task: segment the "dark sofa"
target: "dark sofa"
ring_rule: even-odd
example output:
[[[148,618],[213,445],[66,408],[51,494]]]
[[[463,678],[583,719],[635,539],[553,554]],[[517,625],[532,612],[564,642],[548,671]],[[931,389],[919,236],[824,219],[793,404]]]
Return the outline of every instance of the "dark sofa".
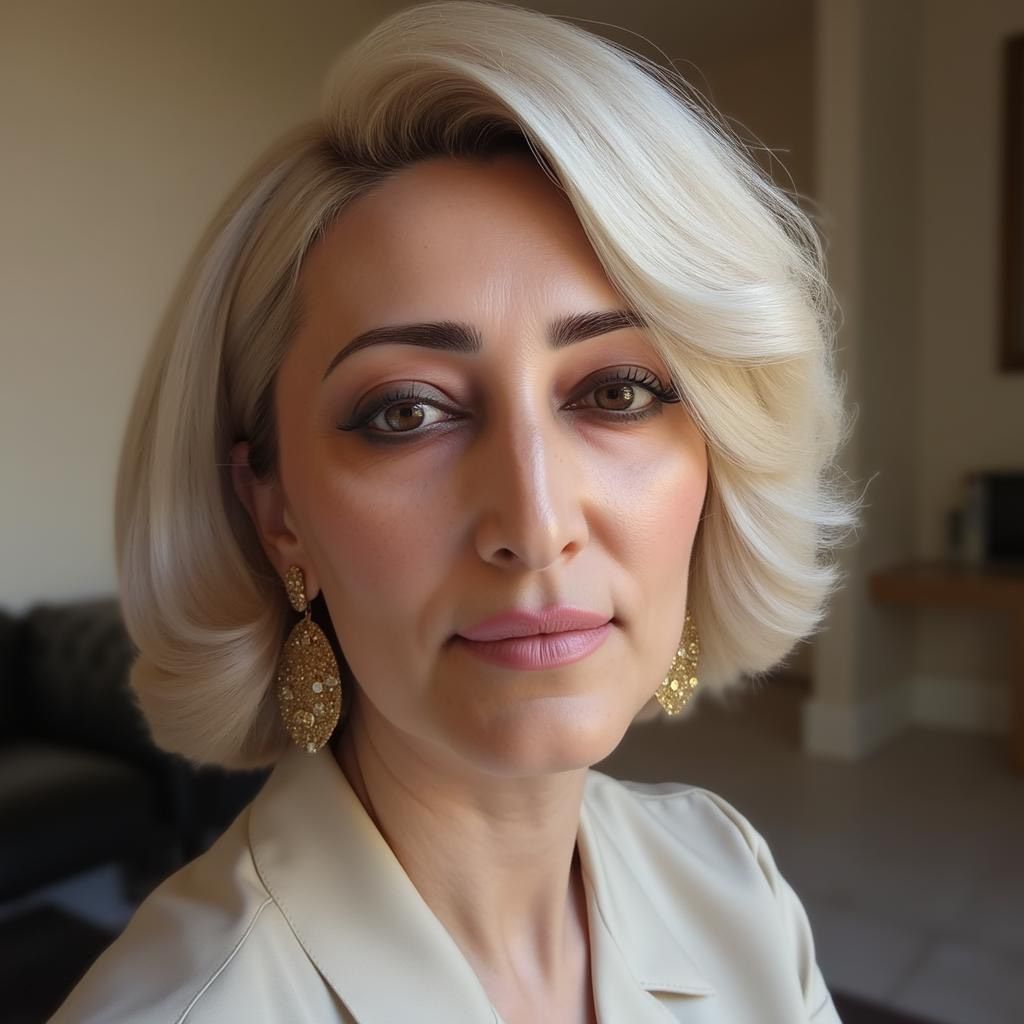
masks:
[[[0,610],[0,837],[0,901],[6,901],[101,864],[121,864],[130,894],[141,895],[177,867],[204,850],[256,793],[267,773],[200,769],[154,746],[127,684],[134,648],[125,630],[116,598],[104,597],[91,600],[37,604],[18,616]]]

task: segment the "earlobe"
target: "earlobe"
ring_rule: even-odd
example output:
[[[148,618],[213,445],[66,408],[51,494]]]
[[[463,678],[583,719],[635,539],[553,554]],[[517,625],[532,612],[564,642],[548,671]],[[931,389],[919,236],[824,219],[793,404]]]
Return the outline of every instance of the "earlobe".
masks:
[[[242,440],[233,446],[230,453],[232,484],[236,494],[250,516],[261,544],[269,560],[283,580],[290,566],[299,565],[305,573],[310,595],[315,593],[312,568],[297,536],[289,527],[282,491],[275,479],[259,480],[253,473],[249,463],[249,443]]]

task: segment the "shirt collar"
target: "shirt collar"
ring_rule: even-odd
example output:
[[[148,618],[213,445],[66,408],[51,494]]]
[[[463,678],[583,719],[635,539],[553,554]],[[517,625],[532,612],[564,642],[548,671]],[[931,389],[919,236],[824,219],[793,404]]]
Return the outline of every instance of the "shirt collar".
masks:
[[[650,871],[647,863],[659,856],[644,839],[651,822],[620,782],[592,769],[588,774],[581,810],[577,843],[591,898],[588,903],[592,929],[595,918],[600,922],[639,986],[650,992],[665,992],[693,996],[715,995],[715,990],[688,953],[686,946],[700,944],[701,922],[683,909],[688,901],[682,898],[672,907],[671,927],[664,914],[664,895],[657,899],[644,885]],[[682,871],[673,872],[681,880]],[[597,984],[603,979],[595,973]]]
[[[480,981],[452,937],[424,901],[358,799],[327,747],[312,756],[296,748],[284,754],[250,807],[249,840],[257,871],[310,959],[358,1021],[417,1019],[425,1024],[469,1020],[501,1023]],[[612,779],[590,772],[581,810],[578,844],[587,897],[595,996],[601,1018],[654,1024],[670,1018],[650,992],[662,991],[701,996],[714,993],[667,925],[612,835],[623,826],[605,819]]]

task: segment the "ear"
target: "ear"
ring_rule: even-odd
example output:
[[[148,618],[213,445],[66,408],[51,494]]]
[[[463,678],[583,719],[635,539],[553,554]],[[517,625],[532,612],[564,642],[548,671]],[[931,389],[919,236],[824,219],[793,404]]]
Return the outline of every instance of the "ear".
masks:
[[[254,525],[263,550],[283,582],[289,566],[298,565],[304,572],[307,601],[312,601],[320,588],[310,559],[301,542],[293,531],[280,483],[272,477],[264,481],[254,475],[249,462],[249,442],[242,441],[235,444],[230,451],[231,480],[235,493],[247,511]]]

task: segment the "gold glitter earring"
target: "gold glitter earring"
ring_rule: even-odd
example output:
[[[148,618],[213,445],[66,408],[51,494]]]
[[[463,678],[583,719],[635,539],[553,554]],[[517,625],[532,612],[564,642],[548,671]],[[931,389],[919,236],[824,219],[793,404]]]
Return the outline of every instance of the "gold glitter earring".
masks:
[[[283,722],[291,738],[308,753],[315,753],[328,741],[340,717],[342,697],[338,665],[326,636],[312,619],[306,595],[304,573],[298,565],[291,565],[286,573],[285,586],[290,603],[295,610],[306,614],[292,629],[283,647],[275,679],[276,694]]]
[[[696,674],[700,651],[699,637],[689,611],[686,612],[681,643],[674,657],[667,676],[657,689],[655,696],[668,716],[672,716],[680,712],[692,695],[699,681]]]

